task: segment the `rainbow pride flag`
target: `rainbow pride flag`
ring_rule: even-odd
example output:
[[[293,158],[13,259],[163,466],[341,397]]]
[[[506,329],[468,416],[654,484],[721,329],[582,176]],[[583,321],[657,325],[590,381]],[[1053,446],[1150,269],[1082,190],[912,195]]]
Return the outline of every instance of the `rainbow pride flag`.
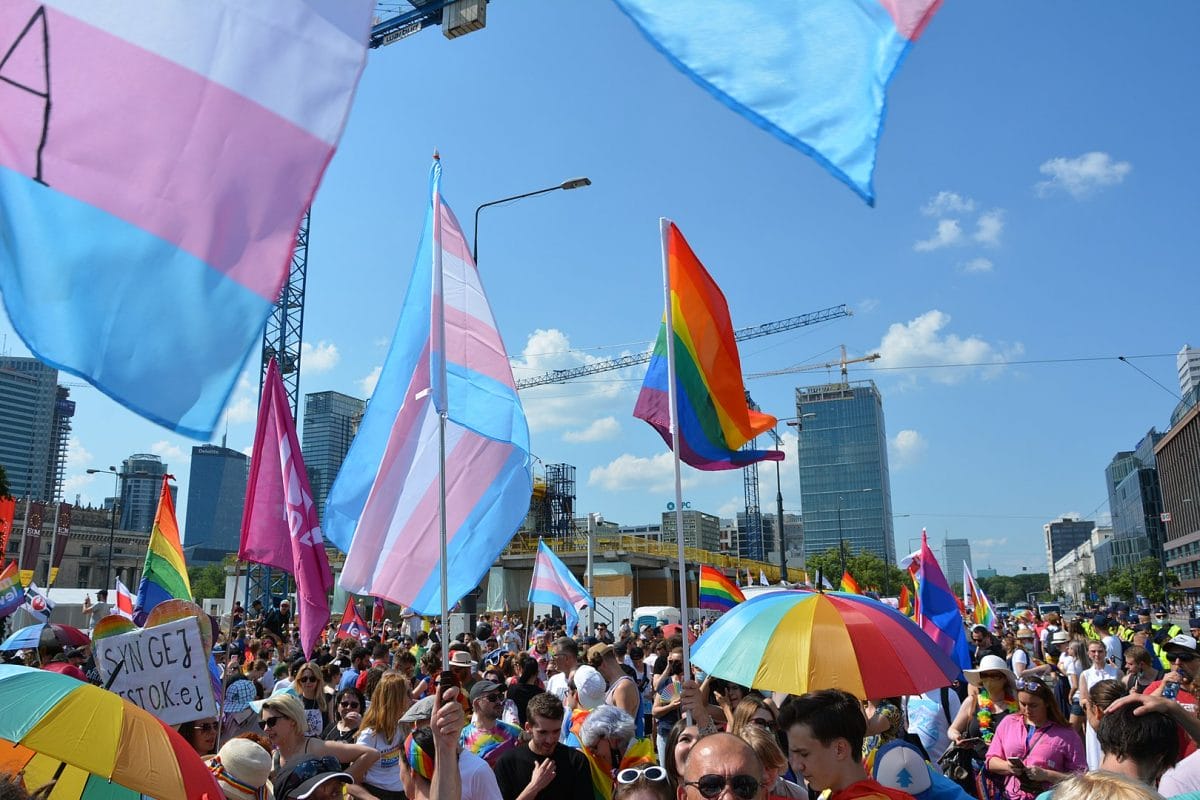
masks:
[[[839,590],[843,592],[855,594],[862,594],[861,588],[849,571],[844,571],[840,581]]]
[[[702,565],[700,574],[699,595],[699,608],[727,611],[746,599],[743,592],[730,580],[714,567]]]
[[[903,614],[911,618],[914,612],[912,594],[907,586],[902,585],[899,590],[898,603],[898,610]]]
[[[662,220],[664,256],[668,273],[681,460],[700,470],[734,469],[765,460],[783,460],[783,451],[738,450],[746,443],[777,425],[776,417],[749,409],[742,377],[742,371],[726,300],[718,285],[712,279],[673,222]],[[672,446],[666,320],[659,331],[645,379],[633,415],[647,422]]]
[[[159,502],[154,523],[150,537],[142,575],[134,605],[134,623],[141,625],[151,610],[160,603],[172,599],[192,600],[192,593],[182,550],[180,536],[168,480],[171,476],[163,475]]]
[[[963,592],[965,604],[972,609],[973,617],[975,624],[983,625],[990,630],[996,630],[997,622],[996,616],[989,600],[983,590],[978,584],[969,567],[964,560],[963,574],[964,580]]]

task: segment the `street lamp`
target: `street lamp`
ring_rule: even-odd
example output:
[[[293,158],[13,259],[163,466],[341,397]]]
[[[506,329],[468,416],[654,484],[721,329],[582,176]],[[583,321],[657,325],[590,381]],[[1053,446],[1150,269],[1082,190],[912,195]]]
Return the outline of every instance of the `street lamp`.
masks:
[[[783,500],[781,490],[781,484],[780,461],[775,461],[777,477],[777,522],[779,542],[780,571],[781,581],[788,581],[788,576],[786,542],[784,531],[784,517]],[[803,420],[817,416],[815,412],[802,413],[797,417],[781,419],[787,426],[797,428],[797,458],[799,454],[799,431],[803,429]],[[781,445],[781,441],[776,434],[777,445]]]
[[[112,559],[115,540],[116,516],[119,499],[119,480],[122,476],[115,466],[110,466],[106,469],[89,468],[85,471],[90,475],[105,473],[111,473],[114,478],[114,491],[112,507],[110,518],[110,533],[109,537],[105,577],[100,589],[107,591],[112,575]]]
[[[478,265],[477,250],[479,219],[480,212],[483,208],[560,190],[571,190],[591,185],[590,179],[586,177],[580,177],[567,180],[557,185],[484,203],[475,209],[472,249],[472,259]]]

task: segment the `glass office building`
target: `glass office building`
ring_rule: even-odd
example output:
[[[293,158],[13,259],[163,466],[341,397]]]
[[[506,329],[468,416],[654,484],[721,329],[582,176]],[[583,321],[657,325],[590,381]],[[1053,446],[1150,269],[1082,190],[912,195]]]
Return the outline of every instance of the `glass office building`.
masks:
[[[0,357],[0,465],[5,469],[11,494],[19,498],[29,496],[36,500],[50,501],[61,497],[62,475],[74,403],[68,399],[68,389],[57,385],[58,371],[34,358],[22,357]]]
[[[314,501],[317,505],[319,516],[323,523],[324,506],[333,482],[346,456],[366,406],[367,401],[333,391],[305,394],[302,440],[302,451]]]
[[[157,454],[135,454],[122,461],[120,487],[120,528],[125,531],[148,532],[152,530],[160,497],[163,475],[167,473],[168,467]],[[177,486],[170,486],[172,501],[176,502]]]
[[[222,446],[209,444],[193,447],[190,470],[187,513],[183,539],[189,564],[221,562],[226,554],[237,552],[238,548],[247,486],[249,459],[244,453]]]
[[[1127,569],[1147,557],[1157,558],[1165,537],[1164,524],[1159,517],[1164,511],[1153,449],[1164,436],[1152,428],[1139,443],[1135,451],[1123,451],[1116,454],[1106,471],[1106,478],[1113,531],[1112,548],[1112,568]]]
[[[839,547],[839,542],[844,542],[848,553],[866,550],[893,564],[896,560],[894,540],[886,434],[881,396],[873,380],[796,388],[796,408],[803,425],[798,434],[798,447],[805,558]]]

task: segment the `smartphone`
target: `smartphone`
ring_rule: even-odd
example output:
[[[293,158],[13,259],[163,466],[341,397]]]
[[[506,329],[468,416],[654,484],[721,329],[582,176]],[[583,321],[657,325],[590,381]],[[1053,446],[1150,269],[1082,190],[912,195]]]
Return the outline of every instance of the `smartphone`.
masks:
[[[1025,770],[1026,768],[1023,762],[1020,758],[1012,757],[1007,759],[1010,764],[1014,769],[1021,770]]]

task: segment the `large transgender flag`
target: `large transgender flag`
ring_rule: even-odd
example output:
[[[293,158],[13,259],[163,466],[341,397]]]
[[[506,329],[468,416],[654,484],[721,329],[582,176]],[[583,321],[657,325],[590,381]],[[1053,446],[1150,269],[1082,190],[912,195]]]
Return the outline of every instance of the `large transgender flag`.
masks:
[[[877,146],[886,110],[886,91],[896,71],[939,7],[942,0],[726,0],[703,4],[692,0],[614,0],[670,62],[724,104],[788,144],[800,149],[853,189],[869,204],[874,205],[873,177]]]
[[[83,378],[140,415],[197,439],[209,436],[288,274],[295,235],[343,129],[364,59],[374,0],[227,0],[130,2],[2,0],[0,14],[0,290],[10,319],[27,346],[40,359]]]
[[[566,623],[565,629],[568,635],[572,635],[578,622],[578,614],[582,609],[593,605],[593,598],[564,563],[543,541],[539,540],[528,599],[529,603],[544,603],[563,609]]]
[[[533,486],[527,422],[515,387],[508,358],[461,228],[440,194],[441,164],[436,159],[431,170],[430,204],[416,260],[394,337],[364,419],[328,496],[324,520],[327,538],[347,555],[339,583],[349,594],[377,596],[425,615],[440,614],[440,571],[439,410],[447,414],[445,472],[448,548],[448,595],[451,606],[477,585],[526,517]]]

